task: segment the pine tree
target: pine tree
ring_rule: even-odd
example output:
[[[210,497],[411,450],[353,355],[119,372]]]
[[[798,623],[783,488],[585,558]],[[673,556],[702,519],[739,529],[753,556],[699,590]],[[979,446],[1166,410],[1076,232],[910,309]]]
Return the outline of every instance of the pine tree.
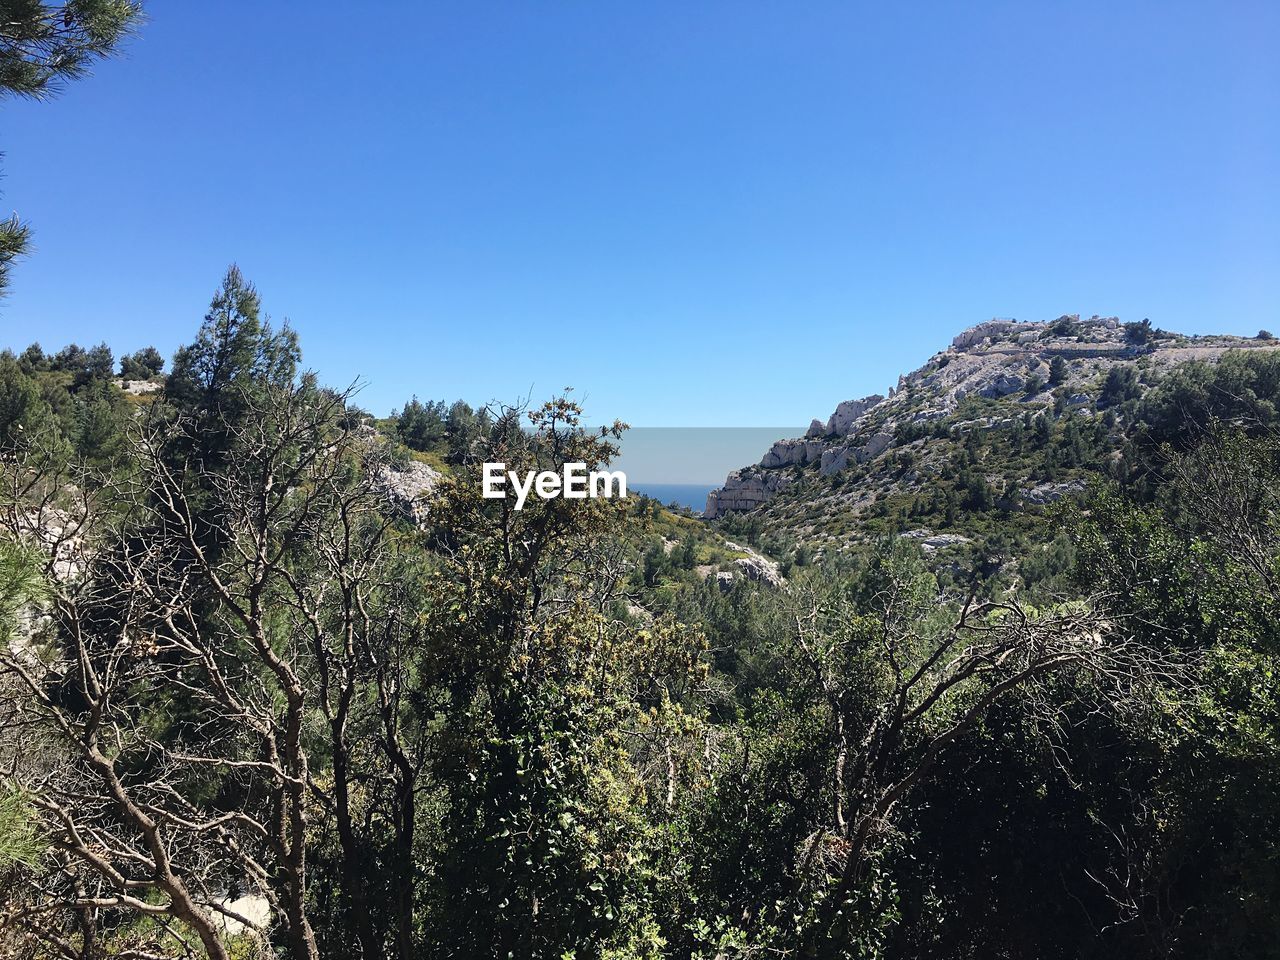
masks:
[[[0,0],[0,95],[46,98],[57,92],[66,81],[83,76],[94,62],[111,55],[142,18],[141,5],[130,0],[70,0],[61,4],[48,4],[33,0]],[[17,215],[0,222],[0,292],[8,285],[11,262],[26,251],[32,231]]]
[[[1067,362],[1060,356],[1054,356],[1050,363],[1049,385],[1054,386],[1058,386],[1064,383],[1068,377],[1069,369]]]

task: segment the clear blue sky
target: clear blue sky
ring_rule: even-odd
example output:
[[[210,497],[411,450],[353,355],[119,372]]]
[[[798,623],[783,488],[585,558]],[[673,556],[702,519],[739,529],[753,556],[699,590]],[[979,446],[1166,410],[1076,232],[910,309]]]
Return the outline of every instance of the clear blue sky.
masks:
[[[3,200],[36,227],[35,254],[18,266],[0,314],[0,345],[110,342],[119,352],[154,342],[166,355],[192,335],[225,265],[235,260],[259,286],[270,314],[300,329],[307,361],[329,383],[368,379],[363,404],[382,413],[412,395],[485,401],[575,386],[594,416],[648,425],[768,425],[825,417],[839,400],[884,389],[947,342],[959,328],[995,315],[1037,320],[1071,312],[1151,319],[1170,330],[1251,333],[1280,319],[1280,3],[617,3],[198,3],[152,0],[149,21],[126,54],[48,104],[0,103]]]

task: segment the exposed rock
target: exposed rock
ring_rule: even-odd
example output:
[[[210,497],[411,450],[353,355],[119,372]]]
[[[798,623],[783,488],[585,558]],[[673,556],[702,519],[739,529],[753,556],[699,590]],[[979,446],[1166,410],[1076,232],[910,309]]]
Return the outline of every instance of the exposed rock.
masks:
[[[751,510],[769,500],[779,491],[788,485],[791,478],[784,473],[761,471],[752,467],[730,473],[724,486],[709,493],[704,517],[714,519],[730,512]]]
[[[821,440],[811,439],[809,440],[781,440],[776,442],[761,460],[760,465],[766,468],[776,468],[797,465],[803,465],[810,462],[818,462],[826,444]]]
[[[1023,326],[1014,320],[994,319],[967,329],[955,337],[952,342],[952,348],[956,350],[964,350],[990,339],[1014,332],[1021,332]]]
[[[1038,505],[1048,504],[1083,492],[1088,488],[1083,480],[1073,480],[1068,482],[1050,483],[1043,483],[1022,491],[1020,495],[1022,500],[1027,503]]]
[[[215,924],[221,927],[226,936],[237,937],[252,934],[254,927],[263,930],[269,929],[272,919],[272,912],[269,901],[261,895],[249,894],[234,899],[229,897],[222,900],[221,905],[225,910],[247,920],[253,928],[220,912],[213,914]]]
[[[388,500],[397,512],[415,524],[421,523],[425,519],[426,507],[425,501],[441,476],[439,472],[426,464],[416,461],[410,461],[406,466],[399,467],[385,463],[379,467],[376,476]]]
[[[957,534],[936,534],[929,530],[922,528],[906,532],[900,535],[904,539],[910,539],[917,540],[925,551],[930,552],[959,544],[972,542],[970,538]]]
[[[762,583],[771,587],[779,587],[785,582],[777,563],[750,547],[726,540],[724,545],[727,549],[748,554],[733,561],[737,571],[749,581]],[[722,572],[715,574],[722,588],[727,589],[735,576],[734,572]]]
[[[1128,344],[1117,318],[1067,316],[1051,322],[1020,322],[1001,318],[977,325],[955,337],[950,348],[935,354],[919,369],[900,378],[887,398],[878,395],[842,402],[825,422],[813,420],[802,438],[777,441],[757,465],[736,472],[708,498],[706,517],[762,508],[767,526],[802,538],[831,540],[859,536],[847,517],[861,515],[882,495],[913,491],[939,474],[930,434],[960,436],[967,430],[995,430],[1042,411],[1053,420],[1056,395],[1066,395],[1074,412],[1091,409],[1097,399],[1089,394],[1111,369],[1143,359],[1143,386],[1148,386],[1170,370],[1190,360],[1215,361],[1230,350],[1280,348],[1280,341],[1268,344],[1231,336],[1193,337],[1169,334],[1140,349]],[[926,461],[918,473],[870,470],[855,485],[811,482],[884,457],[909,426],[913,452]],[[1020,495],[1025,503],[1049,502],[1075,491],[1044,486]],[[783,504],[769,503],[785,485],[805,484],[804,502],[788,496]],[[1048,388],[1050,360],[1068,359],[1064,380]],[[994,483],[999,489],[1016,490],[1020,477],[998,471]],[[986,397],[980,418],[959,413],[975,397]]]
[[[127,394],[134,395],[141,395],[156,392],[162,389],[163,381],[137,380],[126,380],[118,377],[113,383]]]
[[[1026,389],[1026,379],[1010,372],[1003,372],[998,374],[979,389],[979,395],[988,398],[999,398]]]
[[[628,613],[632,617],[637,620],[647,624],[652,624],[655,618],[648,610],[630,601],[626,601],[625,605]],[[706,574],[700,574],[705,578]]]
[[[839,404],[826,423],[825,433],[840,436],[846,436],[850,433],[854,423],[872,408],[885,400],[884,396],[876,394],[860,399],[845,401]]]
[[[864,444],[854,449],[854,454],[858,463],[863,464],[880,455],[892,444],[893,435],[885,432],[875,434]]]
[[[737,559],[734,562],[748,580],[759,582],[771,587],[781,586],[783,579],[776,564],[769,560],[757,554],[751,556]]]
[[[823,452],[820,462],[820,474],[825,475],[831,475],[847,468],[850,451],[846,446],[837,448],[829,448]]]
[[[921,540],[921,545],[923,549],[930,552],[950,546],[959,544],[972,542],[970,538],[957,534],[937,534]]]

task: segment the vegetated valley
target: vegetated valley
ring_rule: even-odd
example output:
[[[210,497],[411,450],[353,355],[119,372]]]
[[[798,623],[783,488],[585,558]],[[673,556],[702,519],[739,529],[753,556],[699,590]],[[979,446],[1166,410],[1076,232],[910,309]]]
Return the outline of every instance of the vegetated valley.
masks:
[[[1280,614],[1280,354],[1271,338],[1189,337],[1105,318],[979,324],[882,396],[852,401],[730,477],[700,518],[649,500],[483,500],[479,464],[497,459],[520,471],[609,462],[625,427],[586,429],[570,396],[515,409],[412,399],[381,420],[304,368],[298,335],[265,322],[257,290],[232,268],[189,341],[168,363],[153,349],[35,345],[0,360],[0,957],[344,958],[1273,957],[1280,941],[1280,693],[1276,685]]]

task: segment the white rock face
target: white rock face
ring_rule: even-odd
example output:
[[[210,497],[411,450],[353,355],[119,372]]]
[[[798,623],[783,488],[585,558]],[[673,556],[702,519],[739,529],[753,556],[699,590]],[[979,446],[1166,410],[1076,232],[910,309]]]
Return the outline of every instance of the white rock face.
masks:
[[[760,461],[761,466],[767,468],[777,468],[814,462],[820,460],[825,444],[820,440],[781,440],[776,442]]]
[[[752,468],[732,472],[727,478],[724,486],[709,493],[704,516],[710,520],[729,513],[751,510],[770,500],[780,490],[788,485],[791,478],[783,473],[758,471]]]
[[[390,503],[401,515],[415,523],[421,523],[425,518],[425,501],[442,475],[430,466],[416,461],[411,461],[402,468],[384,464],[378,469],[377,478]]]
[[[995,376],[978,391],[980,396],[988,398],[999,398],[1015,393],[1024,389],[1027,381],[1022,377],[1008,371],[1004,371]]]
[[[871,436],[867,442],[854,450],[854,454],[859,464],[865,463],[883,453],[892,444],[893,434],[882,432]]]
[[[965,330],[954,338],[952,342],[952,348],[958,350],[964,350],[981,343],[985,340],[1005,335],[1016,331],[1021,332],[1024,326],[1012,320],[993,319]]]
[[[747,556],[733,560],[737,573],[722,571],[716,574],[722,588],[727,590],[738,575],[746,579],[772,587],[781,587],[784,581],[778,564],[751,547],[726,540],[725,547],[734,551],[746,553]]]
[[[148,394],[159,391],[163,386],[163,381],[135,380],[126,380],[118,377],[113,383],[127,394],[136,395]]]
[[[885,398],[881,395],[875,394],[861,399],[845,401],[839,404],[826,423],[826,433],[838,436],[848,436],[855,422],[873,407],[882,402]]]
[[[847,447],[831,448],[824,451],[821,458],[819,470],[822,475],[827,476],[835,474],[847,467],[850,453]]]
[[[762,583],[768,586],[775,587],[781,586],[783,581],[777,564],[757,554],[751,556],[737,559],[734,563],[748,580]]]

